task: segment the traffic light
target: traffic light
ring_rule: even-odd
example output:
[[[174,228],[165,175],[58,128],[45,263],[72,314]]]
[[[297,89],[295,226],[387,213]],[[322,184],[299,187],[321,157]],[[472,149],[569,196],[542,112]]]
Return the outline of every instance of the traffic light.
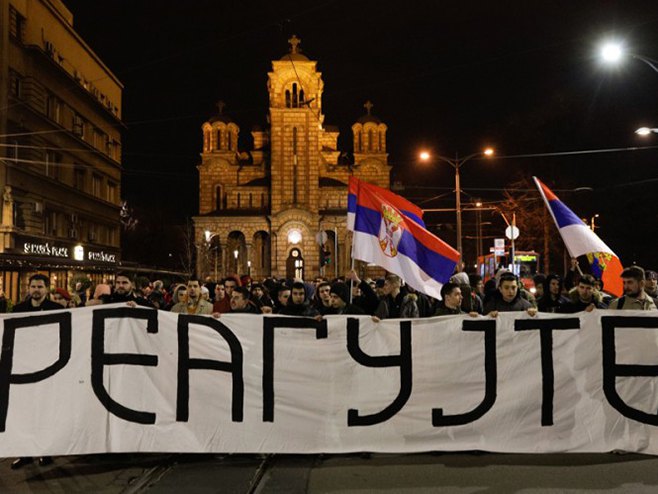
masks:
[[[331,255],[330,251],[323,247],[322,247],[320,251],[320,265],[323,266],[327,265],[331,263]]]

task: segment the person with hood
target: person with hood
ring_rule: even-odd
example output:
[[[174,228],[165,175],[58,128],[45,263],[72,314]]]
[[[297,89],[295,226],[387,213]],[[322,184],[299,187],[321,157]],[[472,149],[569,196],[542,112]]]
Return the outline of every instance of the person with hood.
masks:
[[[564,312],[565,306],[569,303],[569,299],[562,295],[563,287],[563,282],[560,276],[556,274],[550,274],[544,279],[543,290],[543,295],[538,300],[537,304],[539,312],[556,313]]]
[[[564,307],[563,313],[574,313],[583,311],[590,312],[594,309],[604,309],[608,307],[603,303],[603,298],[601,293],[595,289],[595,280],[593,276],[589,274],[583,274],[579,279],[577,285],[568,292],[568,297],[569,301]]]
[[[475,313],[482,314],[483,310],[483,304],[478,294],[474,291],[470,282],[469,275],[463,272],[459,272],[454,274],[449,281],[459,286],[462,297],[461,308],[463,312],[468,313],[477,312]]]
[[[319,312],[312,306],[309,303],[306,299],[306,291],[304,283],[300,281],[296,281],[292,285],[290,292],[290,296],[287,302],[287,305],[280,310],[279,314],[284,315],[308,317],[314,317],[319,315]]]
[[[405,293],[401,288],[401,279],[396,275],[390,274],[385,277],[384,289],[383,287],[384,298],[380,302],[374,314],[374,320],[378,321],[382,319],[401,318],[419,318],[419,310],[416,302],[417,298],[416,294]]]
[[[331,285],[330,292],[331,304],[334,310],[334,314],[355,315],[364,315],[365,313],[359,306],[349,303],[349,285],[343,282],[336,282]]]
[[[529,315],[534,316],[537,311],[530,302],[521,296],[517,276],[510,272],[505,272],[499,277],[498,288],[489,301],[484,306],[484,314],[495,317],[501,312],[527,311]]]

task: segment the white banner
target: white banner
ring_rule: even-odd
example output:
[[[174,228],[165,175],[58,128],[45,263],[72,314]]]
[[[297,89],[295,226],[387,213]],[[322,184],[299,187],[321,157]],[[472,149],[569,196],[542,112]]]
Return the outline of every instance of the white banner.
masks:
[[[373,322],[369,317],[349,318],[335,315],[320,323],[304,318],[228,315],[217,319],[120,306],[103,306],[96,308],[9,315],[2,318],[2,350],[0,354],[0,456],[28,456],[123,452],[238,452],[333,453],[357,451],[410,452],[441,450],[483,450],[505,452],[601,452],[616,449],[658,454],[658,312],[597,311],[575,315],[540,315],[533,318],[524,313],[500,313],[497,319],[454,316],[426,319]]]

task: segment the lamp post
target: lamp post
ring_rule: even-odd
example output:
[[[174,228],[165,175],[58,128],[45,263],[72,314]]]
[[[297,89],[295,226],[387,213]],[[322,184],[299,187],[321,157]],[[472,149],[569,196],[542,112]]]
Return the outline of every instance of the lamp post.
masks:
[[[484,156],[489,158],[495,154],[493,148],[486,148],[484,151],[473,153],[463,158],[456,155],[454,159],[439,155],[432,156],[428,151],[421,152],[419,156],[421,161],[428,161],[435,159],[447,163],[453,167],[455,171],[456,217],[457,239],[457,249],[460,255],[460,262],[458,266],[458,271],[461,271],[461,262],[463,259],[462,236],[461,199],[460,168],[467,162],[473,158]]]
[[[238,263],[239,250],[237,249],[236,248],[233,252],[233,253],[235,260],[235,270],[236,274],[239,274]]]
[[[654,59],[638,54],[627,52],[621,43],[617,42],[608,42],[603,44],[601,48],[600,54],[603,61],[608,64],[617,64],[626,56],[642,61],[658,73],[658,61]]]
[[[644,137],[649,135],[653,133],[658,133],[658,128],[654,128],[642,127],[635,130],[636,134]]]

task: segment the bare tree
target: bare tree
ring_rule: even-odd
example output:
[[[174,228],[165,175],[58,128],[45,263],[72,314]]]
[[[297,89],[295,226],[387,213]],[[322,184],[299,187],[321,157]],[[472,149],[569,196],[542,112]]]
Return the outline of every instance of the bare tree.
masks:
[[[180,261],[183,271],[191,275],[194,273],[195,269],[195,263],[194,265],[196,247],[194,235],[194,229],[191,220],[187,217],[185,224],[180,227],[181,231],[182,247],[180,255]]]
[[[550,240],[560,238],[553,221],[531,177],[526,176],[519,179],[509,185],[504,192],[504,199],[500,207],[503,213],[510,219],[514,212],[516,216],[516,225],[519,229],[520,235],[516,241],[516,247],[521,250],[529,250],[542,251],[543,265],[543,272],[550,273],[551,256],[555,257],[561,254],[561,244]]]

